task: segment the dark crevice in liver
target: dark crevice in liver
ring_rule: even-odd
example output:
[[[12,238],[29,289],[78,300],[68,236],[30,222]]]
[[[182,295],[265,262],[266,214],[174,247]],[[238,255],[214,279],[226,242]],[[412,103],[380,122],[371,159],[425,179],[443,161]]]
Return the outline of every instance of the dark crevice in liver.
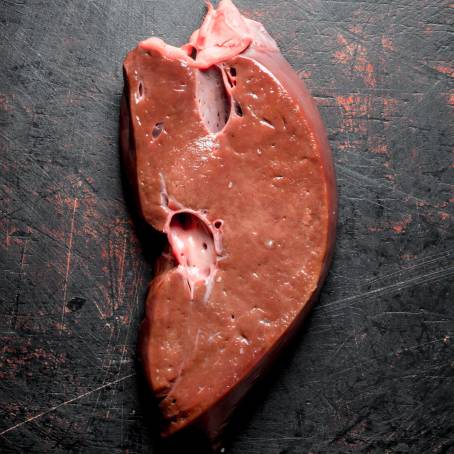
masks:
[[[287,121],[285,117],[286,116],[282,116],[282,120],[284,128],[288,127],[287,126]]]
[[[227,68],[224,67],[225,78],[230,87],[230,88],[234,88],[236,85],[236,78],[237,72],[235,67]]]
[[[218,67],[214,66],[206,70],[198,70],[196,75],[197,93],[197,101],[201,117],[208,131],[214,133],[218,132],[225,126],[230,114],[230,101],[229,96],[225,88],[221,71]]]
[[[239,101],[234,100],[234,108],[236,115],[240,116],[241,118],[244,114],[243,113],[243,110],[241,106],[238,102]]]
[[[231,89],[232,87],[233,89],[233,83],[229,76],[227,76],[227,81]]]
[[[240,332],[240,335],[242,339],[246,341],[247,344],[249,344],[249,338],[242,332]]]
[[[272,128],[274,128],[274,124],[269,120],[266,118],[262,118],[261,120],[261,124],[262,123]]]

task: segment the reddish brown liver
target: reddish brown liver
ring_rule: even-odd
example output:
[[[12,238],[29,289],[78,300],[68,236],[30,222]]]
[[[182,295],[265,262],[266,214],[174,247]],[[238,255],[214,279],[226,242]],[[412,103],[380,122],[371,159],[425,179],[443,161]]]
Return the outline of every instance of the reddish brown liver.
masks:
[[[146,305],[146,315],[141,328],[141,354],[149,383],[158,397],[165,422],[163,435],[169,435],[193,423],[201,425],[211,438],[217,437],[234,409],[259,375],[263,372],[300,324],[316,297],[326,274],[333,246],[336,214],[336,197],[333,167],[324,128],[314,102],[298,77],[276,49],[255,45],[253,41],[247,49],[217,64],[201,76],[196,64],[179,52],[164,53],[161,49],[141,45],[129,53],[124,63],[125,95],[122,105],[122,142],[123,158],[143,216],[150,225],[170,236],[169,252],[161,258],[161,272],[152,281]],[[215,68],[223,71],[226,96],[231,105],[215,101],[225,91],[215,87]]]

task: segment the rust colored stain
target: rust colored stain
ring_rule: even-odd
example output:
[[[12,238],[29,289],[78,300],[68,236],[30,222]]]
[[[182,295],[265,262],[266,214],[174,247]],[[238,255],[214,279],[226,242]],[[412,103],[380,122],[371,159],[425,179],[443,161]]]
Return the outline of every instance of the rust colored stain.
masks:
[[[438,71],[438,72],[446,75],[452,78],[454,78],[454,70],[447,66],[439,65],[434,68]]]
[[[346,140],[341,142],[340,142],[336,145],[336,149],[340,151],[345,151],[353,149],[357,149],[361,146],[362,142],[363,141],[358,140],[354,140],[348,141],[350,140]]]
[[[95,240],[102,241],[102,235],[99,229],[99,225],[103,225],[103,215],[97,208],[97,204],[98,202],[96,196],[84,186],[81,190],[81,195],[83,206],[81,210],[81,226],[80,228],[86,239],[90,238]]]
[[[336,99],[337,103],[342,107],[345,112],[349,114],[353,117],[363,116],[367,115],[368,110],[369,100],[367,96],[355,95],[349,95],[345,96],[337,96]]]
[[[384,229],[379,227],[368,227],[368,231],[372,233],[378,233],[383,232]]]
[[[395,175],[391,174],[385,174],[384,177],[388,180],[394,182],[396,178]]]
[[[406,254],[402,254],[401,257],[402,259],[407,261],[414,260],[417,258],[417,255],[408,253],[404,253]]]
[[[346,96],[336,96],[336,102],[342,109],[344,113],[341,123],[341,132],[357,132],[363,134],[367,133],[367,116],[370,109],[370,97],[361,95],[348,95]]]
[[[75,230],[75,214],[78,207],[78,199],[74,198],[72,201],[72,206],[70,220],[70,229],[69,238],[67,244],[67,252],[66,259],[65,274],[63,288],[63,305],[61,317],[61,324],[64,325],[65,306],[67,294],[67,290],[70,276],[71,265],[71,261],[73,249],[73,241]]]
[[[398,103],[397,99],[390,97],[384,97],[383,100],[383,113],[385,118],[388,118],[396,115],[398,111],[397,107]]]
[[[8,100],[7,96],[3,94],[0,94],[0,110],[2,110],[6,112],[11,112],[13,109],[11,105]]]
[[[344,65],[351,65],[352,69],[361,74],[364,82],[367,87],[372,88],[376,88],[376,81],[374,73],[374,66],[369,62],[367,50],[364,46],[358,43],[349,42],[340,32],[337,36],[337,41],[341,48],[334,53],[334,57],[337,62]]]
[[[244,16],[250,19],[254,20],[258,20],[262,19],[267,16],[266,15],[264,10],[254,10],[242,9],[241,11]]]
[[[381,41],[383,49],[390,51],[394,51],[395,49],[394,44],[391,38],[384,36],[382,36]]]
[[[8,249],[10,245],[10,237],[9,226],[6,226],[6,230],[5,243],[6,249]]]
[[[103,264],[101,271],[108,275],[109,281],[108,287],[99,288],[101,295],[101,300],[96,303],[97,309],[102,319],[108,318],[120,307],[127,301],[125,288],[127,269],[127,257],[131,250],[138,247],[137,240],[129,228],[129,223],[121,219],[117,219],[113,225],[109,226],[109,232],[108,236],[101,245],[100,254]]]
[[[361,25],[357,24],[353,24],[355,25],[350,25],[348,28],[349,31],[354,34],[361,34],[362,30],[362,29]]]
[[[385,143],[381,143],[379,144],[375,144],[377,145],[371,144],[369,147],[370,151],[377,154],[381,154],[385,155],[388,154],[388,145]]]
[[[72,333],[71,332],[70,328],[67,327],[65,323],[57,322],[56,321],[53,325],[56,330],[60,332],[64,332],[68,334]]]
[[[14,379],[16,375],[16,370],[34,361],[39,362],[39,366],[45,369],[49,369],[65,362],[65,356],[63,353],[57,354],[47,351],[40,347],[34,348],[29,340],[26,345],[18,346],[5,344],[2,350],[0,365],[0,369],[4,371],[1,377],[3,379]]]
[[[394,232],[399,234],[405,231],[406,227],[410,224],[412,220],[412,216],[410,215],[406,215],[401,221],[395,224],[391,227]]]

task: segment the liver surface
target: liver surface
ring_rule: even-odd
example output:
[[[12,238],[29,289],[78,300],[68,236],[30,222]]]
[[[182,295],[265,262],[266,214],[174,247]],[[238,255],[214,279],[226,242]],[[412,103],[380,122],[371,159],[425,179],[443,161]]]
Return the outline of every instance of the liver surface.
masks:
[[[223,2],[217,12],[210,9],[208,16],[219,25],[231,17],[244,26],[237,37],[238,51],[220,55],[201,48],[194,38],[180,50],[153,39],[145,41],[128,54],[124,64],[125,88],[121,119],[123,161],[137,196],[139,208],[145,220],[168,238],[168,247],[159,260],[158,272],[151,284],[141,334],[141,353],[148,381],[158,398],[165,423],[163,434],[168,435],[192,424],[200,425],[212,439],[218,437],[231,414],[253,383],[269,365],[298,327],[316,297],[326,274],[333,246],[336,214],[336,198],[333,166],[324,128],[314,103],[304,86],[259,24],[242,18],[230,2]],[[199,35],[215,33],[206,20]],[[189,55],[195,47],[199,55],[193,60]]]

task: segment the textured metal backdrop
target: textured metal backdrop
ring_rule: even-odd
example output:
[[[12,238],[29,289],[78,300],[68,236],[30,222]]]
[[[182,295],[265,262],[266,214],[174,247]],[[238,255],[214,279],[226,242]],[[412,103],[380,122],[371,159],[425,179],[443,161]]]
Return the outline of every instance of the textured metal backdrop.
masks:
[[[321,297],[291,353],[284,358],[267,387],[233,431],[227,451],[240,454],[380,452],[454,452],[454,284],[453,27],[454,5],[436,0],[353,1],[327,0],[236,0],[247,16],[263,22],[315,97],[328,130],[334,154],[340,197],[340,214],[335,261]],[[155,420],[148,410],[135,351],[138,327],[151,266],[136,235],[122,190],[117,142],[119,102],[122,86],[121,63],[127,51],[148,35],[158,35],[174,44],[183,43],[204,14],[203,1],[41,0],[0,0],[0,452],[158,453],[154,432]]]

